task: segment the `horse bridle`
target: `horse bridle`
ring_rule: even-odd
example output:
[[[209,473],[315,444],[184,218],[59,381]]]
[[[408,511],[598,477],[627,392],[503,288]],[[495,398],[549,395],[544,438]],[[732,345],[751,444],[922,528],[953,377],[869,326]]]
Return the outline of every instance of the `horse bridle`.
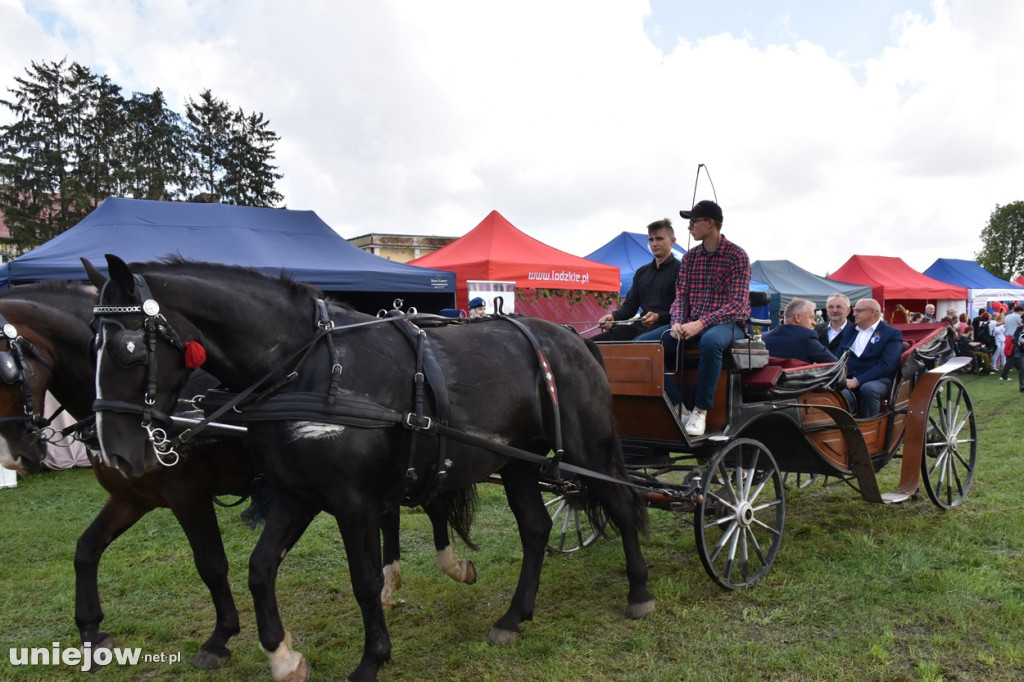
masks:
[[[147,439],[152,445],[158,461],[165,466],[174,466],[180,458],[167,434],[167,430],[153,425],[154,418],[166,427],[172,422],[169,414],[155,408],[156,380],[156,351],[157,341],[162,339],[181,352],[185,353],[185,345],[160,311],[159,305],[152,296],[149,286],[141,275],[133,274],[139,304],[120,306],[96,305],[93,309],[95,337],[94,344],[98,351],[103,325],[112,324],[120,328],[109,342],[112,346],[111,355],[117,363],[126,368],[141,364],[147,367],[146,387],[141,405],[122,401],[105,399],[98,395],[93,404],[94,412],[108,411],[142,415],[141,427],[147,432]],[[141,330],[128,329],[116,316],[144,314],[143,326]],[[109,279],[100,292],[98,300],[102,301]]]
[[[8,385],[21,384],[22,414],[18,416],[0,416],[0,426],[16,423],[23,424],[27,431],[45,442],[56,442],[51,440],[53,433],[50,424],[64,408],[60,408],[48,418],[41,414],[35,412],[32,390],[30,384],[26,379],[27,373],[31,371],[27,360],[29,356],[53,374],[53,365],[30,341],[20,335],[15,326],[8,322],[0,313],[0,337],[8,343],[8,350],[0,352],[0,381]]]

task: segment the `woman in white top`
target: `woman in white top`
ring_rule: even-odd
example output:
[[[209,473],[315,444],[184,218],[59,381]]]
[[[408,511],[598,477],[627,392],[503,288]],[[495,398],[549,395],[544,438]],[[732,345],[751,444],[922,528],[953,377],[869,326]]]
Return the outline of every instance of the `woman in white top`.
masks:
[[[996,349],[994,353],[993,362],[994,369],[1001,369],[1005,363],[1005,328],[1004,323],[1005,317],[1003,313],[997,313],[994,318],[990,323],[992,326],[992,336],[996,345]]]

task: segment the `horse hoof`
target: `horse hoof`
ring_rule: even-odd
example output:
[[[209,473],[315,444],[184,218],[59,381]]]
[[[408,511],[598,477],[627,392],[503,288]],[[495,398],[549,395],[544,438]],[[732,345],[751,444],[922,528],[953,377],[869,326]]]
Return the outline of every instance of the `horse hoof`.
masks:
[[[311,671],[311,667],[306,659],[303,656],[298,666],[290,673],[279,682],[307,682],[310,676]]]
[[[492,628],[488,635],[487,640],[490,644],[497,645],[501,645],[516,641],[519,637],[519,633],[514,631],[497,628]]]
[[[626,612],[627,617],[631,619],[640,619],[648,616],[655,611],[656,600],[652,599],[647,601],[628,605]]]
[[[101,649],[108,649],[112,650],[114,648],[115,644],[113,636],[107,632],[98,632],[92,640],[92,650]]]
[[[465,576],[464,583],[471,585],[476,583],[477,577],[475,566],[472,561],[467,561],[466,573]]]
[[[225,648],[223,653],[218,653],[211,651],[201,650],[195,655],[191,661],[192,666],[197,669],[210,671],[219,669],[231,658],[231,651]]]

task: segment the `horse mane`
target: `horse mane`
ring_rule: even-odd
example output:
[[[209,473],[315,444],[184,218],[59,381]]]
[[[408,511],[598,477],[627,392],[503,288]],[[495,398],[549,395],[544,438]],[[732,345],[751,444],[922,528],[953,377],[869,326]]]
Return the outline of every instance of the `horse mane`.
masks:
[[[294,295],[306,297],[323,298],[324,294],[319,288],[309,284],[297,281],[283,271],[275,277],[264,273],[251,266],[232,265],[187,259],[178,254],[172,254],[153,261],[129,264],[130,269],[142,268],[146,270],[167,271],[171,274],[177,274],[204,278],[212,276],[225,277],[245,283],[251,283],[252,278],[281,283]]]

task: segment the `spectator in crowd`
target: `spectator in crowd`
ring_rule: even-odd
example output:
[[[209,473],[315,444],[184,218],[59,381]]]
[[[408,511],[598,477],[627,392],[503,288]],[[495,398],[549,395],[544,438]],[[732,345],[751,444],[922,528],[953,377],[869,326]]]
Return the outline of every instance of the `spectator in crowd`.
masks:
[[[932,322],[936,322],[936,308],[934,304],[926,304],[924,313],[923,317],[925,321]]]
[[[475,297],[469,301],[468,306],[469,316],[471,318],[484,316],[486,313],[486,303],[482,297]]]
[[[1004,325],[1006,337],[1012,340],[1018,339],[1017,332],[1022,326],[1022,320],[1021,316],[1024,311],[1024,306],[1020,305],[1015,305],[1012,312],[1006,315],[1004,319]],[[1010,357],[1008,357],[999,379],[1009,381],[1008,373],[1011,368],[1016,367],[1018,371],[1020,385],[1024,388],[1024,377],[1021,376],[1021,367],[1024,363],[1021,360],[1021,353],[1019,345],[1014,342],[1011,351]]]

